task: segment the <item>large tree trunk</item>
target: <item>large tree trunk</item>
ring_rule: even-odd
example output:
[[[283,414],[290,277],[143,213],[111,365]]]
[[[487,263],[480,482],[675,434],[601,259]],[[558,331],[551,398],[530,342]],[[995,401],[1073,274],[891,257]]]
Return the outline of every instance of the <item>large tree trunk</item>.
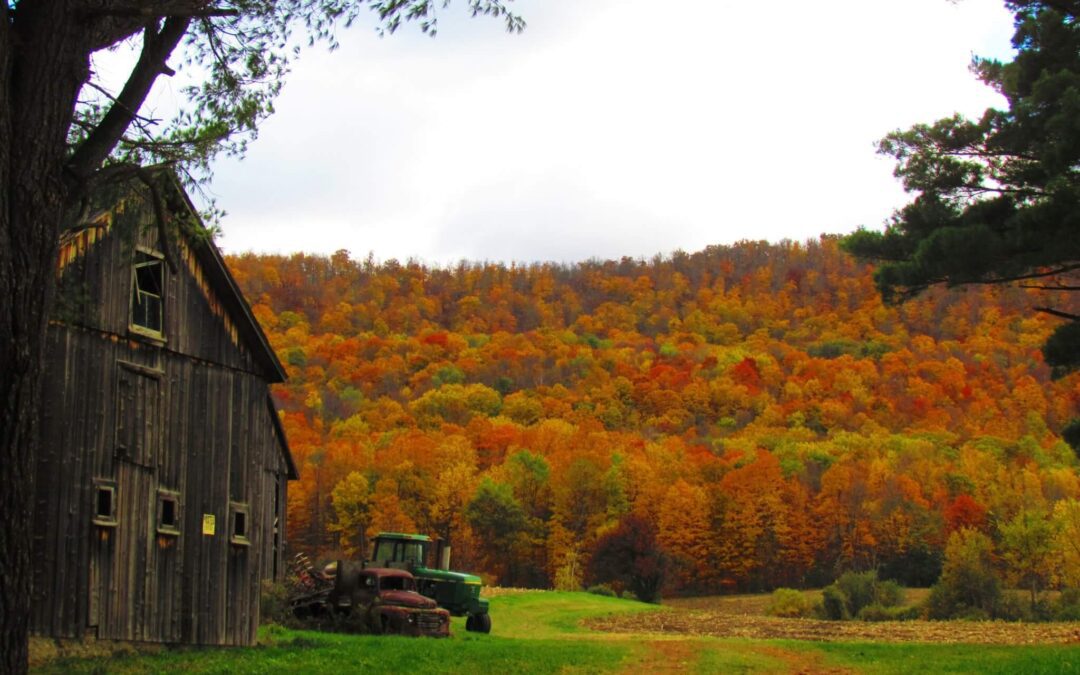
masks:
[[[67,193],[62,172],[66,133],[71,121],[75,98],[88,73],[86,58],[78,59],[78,26],[55,17],[71,10],[62,3],[36,3],[20,2],[18,45],[14,39],[6,6],[0,20],[0,673],[18,673],[27,671],[27,642],[31,595],[31,530],[40,397],[44,339],[54,286],[59,229]]]

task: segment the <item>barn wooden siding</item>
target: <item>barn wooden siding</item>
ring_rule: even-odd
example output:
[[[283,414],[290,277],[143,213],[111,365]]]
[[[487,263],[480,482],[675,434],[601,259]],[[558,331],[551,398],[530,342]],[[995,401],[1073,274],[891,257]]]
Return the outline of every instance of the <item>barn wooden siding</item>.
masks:
[[[214,259],[182,243],[175,273],[165,272],[164,340],[149,339],[129,331],[132,244],[98,226],[92,236],[75,235],[62,247],[61,260],[65,284],[85,288],[92,301],[73,322],[50,324],[35,507],[33,630],[43,635],[198,644],[253,644],[258,621],[260,583],[284,570],[284,526],[286,482],[293,471],[269,395],[273,357],[262,354],[235,316],[238,298],[213,267]],[[95,519],[101,486],[115,490],[115,523]],[[176,504],[177,528],[159,528],[163,496]],[[231,541],[235,511],[245,512],[247,541]],[[160,250],[155,230],[136,239],[136,246]],[[203,534],[207,515],[215,519],[214,535]]]

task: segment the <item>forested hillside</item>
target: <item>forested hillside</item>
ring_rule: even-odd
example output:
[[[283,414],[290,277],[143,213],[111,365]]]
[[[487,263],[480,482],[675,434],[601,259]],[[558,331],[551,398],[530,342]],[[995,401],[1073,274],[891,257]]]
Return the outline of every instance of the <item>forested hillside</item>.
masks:
[[[872,568],[908,583],[931,583],[938,575],[947,535],[963,526],[985,530],[1004,553],[1014,539],[1000,534],[1017,523],[1054,523],[1057,538],[1037,563],[1046,583],[1078,583],[1080,514],[1077,455],[1058,435],[1080,408],[1080,375],[1053,381],[1038,349],[1057,322],[1030,309],[1046,302],[1035,291],[985,286],[930,293],[896,308],[882,305],[868,267],[846,256],[828,237],[808,243],[745,243],[663,258],[522,266],[466,262],[451,268],[333,257],[240,255],[228,262],[291,377],[275,393],[302,478],[289,487],[289,541],[318,556],[340,549],[354,555],[368,533],[389,528],[451,538],[458,567],[482,571],[501,584],[559,586],[590,583],[589,561],[600,539],[610,540],[620,522],[633,524],[672,561],[666,592],[698,592],[826,582],[844,570]]]

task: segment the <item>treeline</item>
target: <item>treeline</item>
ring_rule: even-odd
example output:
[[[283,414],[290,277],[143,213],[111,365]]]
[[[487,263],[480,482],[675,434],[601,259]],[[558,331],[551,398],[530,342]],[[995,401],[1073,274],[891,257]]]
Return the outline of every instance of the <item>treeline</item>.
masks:
[[[882,305],[867,268],[845,256],[828,237],[806,243],[748,243],[644,260],[513,266],[463,263],[448,269],[394,261],[352,260],[348,254],[231,257],[229,264],[291,376],[275,393],[302,477],[289,488],[289,541],[310,554],[357,553],[370,531],[416,530],[452,540],[458,565],[484,572],[503,585],[570,586],[590,582],[590,558],[621,524],[646,522],[670,568],[665,592],[696,592],[826,583],[845,570],[873,569],[907,584],[929,584],[938,577],[949,533],[971,527],[1004,544],[1002,533],[1020,516],[1066,533],[1080,495],[1076,454],[1059,436],[1080,405],[1080,376],[1051,381],[1039,350],[1055,321],[1030,309],[1043,302],[1040,291],[979,287],[931,293],[897,308]],[[1062,539],[1046,563],[1045,585],[1064,583],[1080,571],[1080,555]]]

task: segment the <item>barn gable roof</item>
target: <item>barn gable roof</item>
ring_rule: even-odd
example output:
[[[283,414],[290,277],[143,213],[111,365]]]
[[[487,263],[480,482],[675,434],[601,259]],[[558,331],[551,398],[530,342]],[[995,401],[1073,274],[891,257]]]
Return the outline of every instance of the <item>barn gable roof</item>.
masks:
[[[183,241],[177,242],[181,260],[187,262],[191,273],[196,276],[215,312],[225,321],[228,332],[250,352],[266,382],[281,383],[287,379],[287,374],[226,264],[220,251],[208,237],[194,237],[180,231]],[[83,254],[88,249],[108,235],[111,225],[110,213],[95,214],[62,233],[58,264],[61,270]],[[201,219],[189,196],[171,170],[163,167],[149,167],[149,171],[164,177],[163,186],[180,200],[169,200],[174,207],[179,203],[186,212],[184,216],[201,224]]]
[[[267,381],[273,383],[282,383],[288,378],[286,372],[271,346],[268,339],[255,317],[247,301],[225,263],[220,251],[208,237],[196,240],[189,238],[188,243],[206,273],[208,280],[229,313],[245,343],[263,368]],[[183,199],[192,217],[200,221],[197,210],[175,176],[170,173],[170,181],[177,192]]]

